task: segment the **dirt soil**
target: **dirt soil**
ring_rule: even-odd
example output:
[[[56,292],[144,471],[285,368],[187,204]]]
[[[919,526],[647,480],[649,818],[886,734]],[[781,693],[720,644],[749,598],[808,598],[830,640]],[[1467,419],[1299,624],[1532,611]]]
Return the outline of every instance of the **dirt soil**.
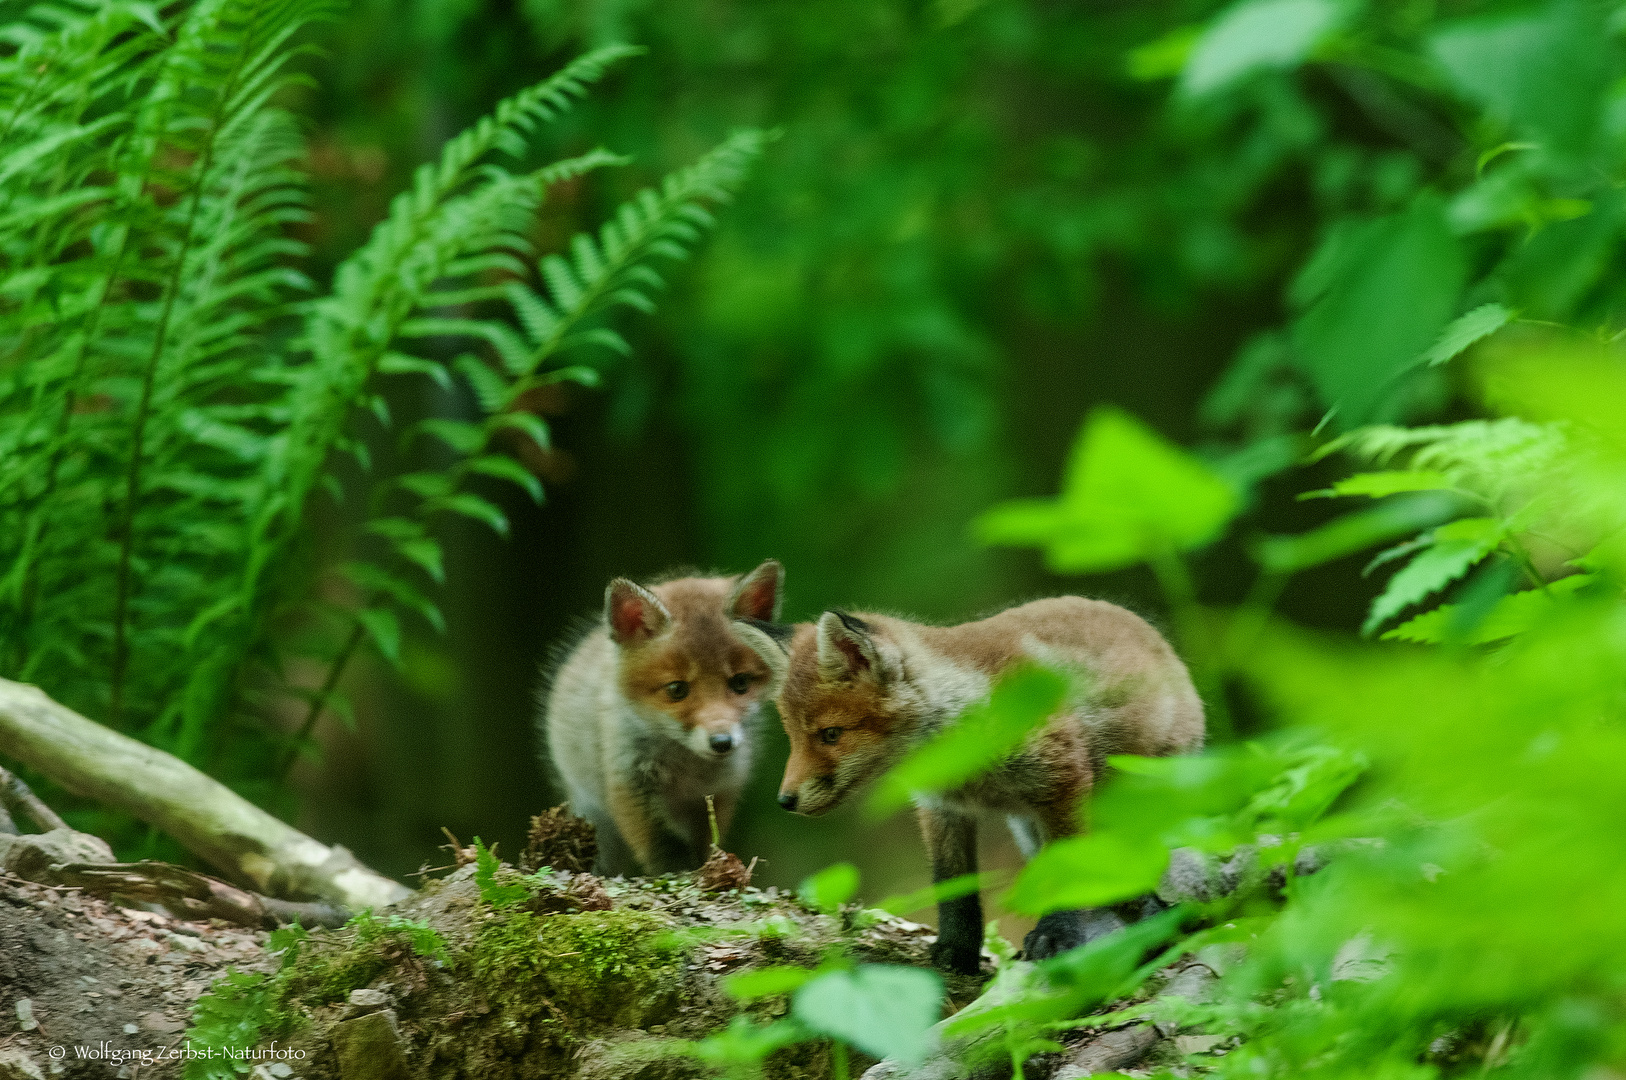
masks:
[[[742,1012],[763,1021],[789,1011],[784,995],[743,1007],[722,991],[721,977],[768,964],[813,964],[838,944],[858,961],[925,965],[932,929],[879,913],[819,913],[777,889],[706,891],[690,876],[621,880],[557,872],[524,903],[498,910],[482,900],[469,865],[379,914],[373,930],[314,931],[280,982],[272,1014],[282,1018],[259,1031],[262,1050],[271,1034],[299,1052],[293,1062],[254,1065],[253,1080],[400,1080],[422,1078],[556,1077],[583,1080],[664,1080],[704,1075],[699,1063],[673,1048],[715,1032]],[[61,1076],[152,1080],[183,1075],[180,1058],[195,1002],[227,971],[275,973],[282,957],[267,954],[267,933],[123,908],[72,890],[0,877],[0,1080]],[[810,1044],[781,1051],[768,1061],[771,1080],[822,1080],[831,1073],[825,1047]],[[433,927],[446,948],[437,956],[420,955],[384,920],[408,920]],[[980,980],[950,978],[949,992],[962,1004],[976,995]],[[519,881],[518,870],[503,869],[502,880]]]
[[[52,888],[0,875],[0,1080],[29,1077],[31,1067],[46,1076],[156,1079],[181,1076],[180,1060],[159,1061],[157,1056],[180,1045],[193,1002],[226,970],[269,970],[275,963],[264,954],[266,933],[214,922],[188,922],[152,912],[122,908],[71,889]]]

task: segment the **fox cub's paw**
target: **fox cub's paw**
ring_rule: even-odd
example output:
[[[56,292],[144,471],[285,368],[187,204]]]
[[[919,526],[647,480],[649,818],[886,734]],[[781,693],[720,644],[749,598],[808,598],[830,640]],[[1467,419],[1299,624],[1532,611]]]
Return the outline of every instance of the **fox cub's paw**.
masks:
[[[1102,909],[1085,911],[1075,910],[1056,912],[1043,916],[1024,939],[1023,958],[1029,960],[1043,960],[1059,955],[1124,928],[1125,923],[1111,911]]]
[[[933,966],[949,972],[972,975],[978,974],[980,970],[981,956],[980,944],[976,942],[963,942],[945,939],[940,937],[931,947],[929,956]]]

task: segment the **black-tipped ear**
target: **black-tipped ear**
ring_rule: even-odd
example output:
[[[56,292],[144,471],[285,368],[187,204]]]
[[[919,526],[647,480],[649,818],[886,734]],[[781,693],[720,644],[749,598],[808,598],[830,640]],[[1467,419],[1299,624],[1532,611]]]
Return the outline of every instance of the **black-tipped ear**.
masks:
[[[793,627],[752,619],[732,619],[729,624],[731,631],[739,641],[751,649],[763,662],[770,672],[769,696],[776,696],[789,674],[789,638],[794,632]]]
[[[784,571],[778,560],[769,559],[737,581],[727,601],[726,610],[735,617],[772,623],[777,619],[781,607]]]
[[[617,578],[607,586],[605,602],[605,620],[611,638],[619,645],[645,641],[663,632],[670,623],[670,614],[658,598],[648,590],[624,578]]]
[[[821,676],[832,681],[850,681],[867,675],[879,679],[880,671],[879,658],[867,624],[853,616],[833,610],[824,612],[817,625],[817,645],[818,665]]]

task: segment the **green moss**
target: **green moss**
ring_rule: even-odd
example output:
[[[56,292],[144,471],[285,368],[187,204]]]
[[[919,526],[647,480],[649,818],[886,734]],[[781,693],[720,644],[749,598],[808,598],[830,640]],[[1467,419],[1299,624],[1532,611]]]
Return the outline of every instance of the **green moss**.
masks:
[[[567,1002],[572,1013],[619,1026],[641,1027],[660,1022],[676,1011],[681,988],[684,947],[671,938],[669,922],[652,914],[632,910],[541,916],[520,912],[488,921],[478,932],[471,954],[464,960],[492,996],[537,994]]]
[[[282,974],[286,997],[308,1008],[344,1000],[352,990],[363,988],[408,956],[445,956],[445,947],[438,934],[423,924],[397,918],[386,921],[365,912],[346,925],[355,932],[348,945],[335,949],[311,939]]]
[[[269,948],[282,953],[281,967],[273,974],[227,972],[193,1006],[193,1024],[187,1036],[193,1044],[222,1052],[254,1046],[264,1038],[284,1039],[308,1022],[307,1009],[343,999],[353,990],[366,986],[381,973],[409,955],[446,957],[444,941],[426,924],[391,916],[387,921],[365,911],[345,925],[353,933],[347,944],[314,937],[297,925],[273,932]],[[238,1075],[230,1057],[189,1061],[186,1071],[187,1080],[217,1080]]]

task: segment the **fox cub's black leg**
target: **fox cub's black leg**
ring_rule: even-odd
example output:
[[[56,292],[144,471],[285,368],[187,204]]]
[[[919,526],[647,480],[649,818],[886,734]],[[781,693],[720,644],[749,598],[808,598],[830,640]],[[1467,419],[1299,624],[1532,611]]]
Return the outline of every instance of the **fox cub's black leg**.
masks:
[[[982,912],[979,894],[974,892],[965,896],[939,902],[939,935],[929,955],[934,966],[958,973],[975,974],[979,971],[983,933]],[[937,883],[977,871],[975,820],[968,816],[923,809],[919,815],[931,858],[933,882]]]

